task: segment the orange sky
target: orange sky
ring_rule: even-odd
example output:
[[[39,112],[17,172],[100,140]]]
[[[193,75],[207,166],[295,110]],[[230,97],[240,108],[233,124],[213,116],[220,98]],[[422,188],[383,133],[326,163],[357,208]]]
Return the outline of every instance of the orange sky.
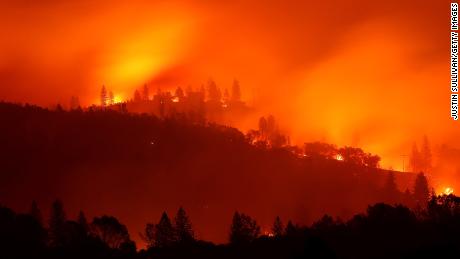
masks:
[[[459,148],[451,139],[460,133],[458,124],[449,118],[449,1],[273,1],[99,1],[89,0],[69,1],[47,0],[41,1],[1,0],[0,8],[0,99],[11,101],[29,102],[47,106],[59,102],[67,104],[72,94],[78,96],[85,105],[97,102],[100,88],[103,83],[121,98],[129,97],[135,89],[147,82],[153,87],[169,88],[190,85],[198,87],[212,77],[220,87],[230,87],[234,77],[241,82],[245,99],[256,106],[261,112],[274,114],[295,143],[313,140],[322,140],[340,145],[355,145],[381,155],[383,166],[402,169],[401,154],[409,154],[412,141],[419,140],[426,134],[433,143],[433,148],[446,143]],[[459,165],[453,165],[446,174],[452,174]]]

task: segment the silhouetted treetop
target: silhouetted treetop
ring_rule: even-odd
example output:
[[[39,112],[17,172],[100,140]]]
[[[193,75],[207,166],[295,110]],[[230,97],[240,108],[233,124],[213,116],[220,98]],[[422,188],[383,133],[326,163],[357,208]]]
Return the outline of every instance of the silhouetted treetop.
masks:
[[[251,242],[255,240],[260,234],[260,228],[257,224],[256,221],[249,216],[242,213],[235,212],[232,222],[230,232],[230,243],[238,245],[238,244],[242,244]]]
[[[419,205],[424,206],[428,201],[430,197],[430,192],[428,182],[425,176],[421,171],[417,176],[415,180],[414,191],[414,196],[416,201]]]
[[[185,211],[182,207],[180,207],[175,217],[175,223],[176,241],[179,243],[189,243],[193,241],[194,241],[194,234],[191,223]]]
[[[116,218],[112,216],[107,216],[105,215],[101,217],[95,217],[92,222],[90,228],[92,234],[98,237],[111,248],[117,249],[121,247],[125,243],[131,242],[129,236],[128,231],[125,225],[121,224]]]
[[[154,236],[154,243],[155,247],[168,247],[173,245],[176,240],[175,237],[175,231],[173,226],[166,212],[164,212],[161,217],[159,223],[155,225]]]
[[[279,216],[277,216],[273,224],[272,231],[274,236],[276,237],[280,237],[284,235],[285,231],[284,226]]]

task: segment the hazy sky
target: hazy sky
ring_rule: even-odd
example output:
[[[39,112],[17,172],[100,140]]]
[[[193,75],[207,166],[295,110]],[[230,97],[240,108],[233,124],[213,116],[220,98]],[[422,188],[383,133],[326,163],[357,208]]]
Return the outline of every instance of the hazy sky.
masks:
[[[1,0],[0,6],[0,99],[11,101],[29,102],[47,106],[59,102],[67,104],[72,95],[79,96],[82,104],[97,103],[100,86],[104,84],[120,98],[130,98],[135,89],[147,82],[153,88],[160,87],[164,89],[190,85],[198,87],[212,77],[222,88],[229,87],[235,77],[241,82],[245,99],[258,107],[261,113],[273,113],[296,144],[309,140],[322,140],[339,144],[360,146],[383,157],[383,165],[401,169],[401,155],[409,152],[412,142],[427,134],[434,146],[450,142],[449,138],[459,135],[459,125],[449,118],[449,1],[212,1],[115,1]]]

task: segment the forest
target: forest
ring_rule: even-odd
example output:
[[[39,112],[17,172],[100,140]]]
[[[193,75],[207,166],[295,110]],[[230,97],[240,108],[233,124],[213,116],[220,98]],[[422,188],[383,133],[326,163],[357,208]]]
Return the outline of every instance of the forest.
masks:
[[[454,196],[436,196],[423,173],[403,173],[379,168],[379,157],[355,147],[340,147],[322,142],[306,143],[301,147],[290,145],[286,137],[278,132],[273,116],[261,117],[258,128],[245,133],[233,128],[212,123],[190,120],[186,113],[162,118],[144,114],[133,114],[107,110],[51,110],[29,105],[0,103],[0,140],[2,147],[0,159],[1,249],[7,258],[22,258],[37,255],[53,258],[180,258],[186,256],[197,258],[296,258],[312,255],[321,258],[378,258],[370,254],[381,248],[382,258],[410,257],[441,249],[451,252],[456,241],[454,223],[458,216],[458,199]],[[38,205],[52,204],[50,210],[41,210]]]
[[[235,212],[231,221],[228,225],[228,242],[219,245],[195,238],[192,222],[183,208],[179,208],[173,220],[164,212],[157,224],[147,223],[143,235],[146,248],[136,250],[136,244],[131,239],[126,227],[116,217],[104,215],[88,221],[83,212],[73,219],[67,218],[63,203],[57,199],[52,205],[49,219],[45,221],[37,204],[33,202],[29,212],[20,214],[6,207],[0,207],[0,253],[3,258],[366,258],[436,258],[457,256],[460,254],[458,233],[460,229],[460,198],[452,195],[433,196],[415,209],[410,209],[402,205],[391,205],[380,203],[369,206],[365,213],[358,214],[346,221],[326,215],[308,226],[295,224],[289,220],[286,224],[277,216],[269,233],[262,233],[257,221],[244,213]]]

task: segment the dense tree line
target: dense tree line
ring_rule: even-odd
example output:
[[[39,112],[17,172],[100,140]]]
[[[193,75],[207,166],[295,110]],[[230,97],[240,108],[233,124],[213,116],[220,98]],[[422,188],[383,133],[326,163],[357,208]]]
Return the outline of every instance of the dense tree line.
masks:
[[[165,212],[157,224],[147,223],[144,238],[146,248],[136,250],[136,245],[131,239],[126,227],[113,216],[96,217],[88,223],[82,211],[75,220],[67,218],[62,202],[58,200],[52,204],[49,220],[44,223],[39,207],[33,202],[30,211],[24,214],[16,213],[8,208],[0,206],[0,257],[5,258],[189,258],[379,258],[437,258],[450,256],[456,257],[460,256],[460,198],[453,195],[433,195],[417,209],[411,209],[405,206],[379,203],[368,207],[365,213],[358,214],[346,221],[326,215],[309,226],[294,224],[289,220],[285,227],[280,217],[276,217],[270,231],[262,233],[257,221],[244,213],[235,212],[229,228],[229,238],[226,244],[219,245],[197,239],[194,235],[191,221],[182,207],[178,210],[173,223]]]
[[[334,159],[338,160],[355,165],[368,167],[375,168],[379,167],[380,157],[371,153],[367,153],[360,148],[352,147],[347,146],[339,148],[332,144],[325,143],[319,142],[312,142],[308,143],[305,143],[303,152],[304,156],[311,158],[318,159]]]
[[[142,232],[145,237],[143,221],[137,219],[137,212],[161,215],[163,209],[182,206],[194,217],[200,233],[205,233],[209,239],[227,240],[227,225],[236,208],[256,218],[261,225],[267,226],[277,214],[282,218],[291,218],[292,222],[305,221],[311,222],[325,213],[347,218],[364,209],[367,205],[381,201],[406,204],[410,207],[416,207],[417,200],[412,183],[416,175],[394,173],[394,183],[383,188],[391,172],[365,162],[365,157],[374,156],[353,147],[349,161],[344,151],[341,161],[335,154],[342,148],[327,148],[327,144],[319,144],[317,149],[251,143],[247,135],[233,128],[210,123],[202,124],[179,115],[163,118],[139,114],[127,114],[107,110],[73,111],[49,110],[34,106],[0,103],[0,118],[3,122],[0,127],[0,165],[0,201],[16,209],[22,206],[20,201],[36,199],[40,204],[49,204],[56,197],[61,197],[66,203],[69,210],[76,211],[81,207],[86,208],[88,214],[97,215],[104,211],[123,216],[124,224],[135,233]],[[267,136],[278,128],[270,118],[265,127],[260,128]],[[151,220],[152,230],[156,229],[157,222]],[[174,230],[176,222],[173,217],[170,221]],[[129,238],[138,240],[138,234]],[[102,222],[111,221],[105,217]],[[120,244],[114,241],[114,248]],[[268,230],[260,229],[262,234]]]

